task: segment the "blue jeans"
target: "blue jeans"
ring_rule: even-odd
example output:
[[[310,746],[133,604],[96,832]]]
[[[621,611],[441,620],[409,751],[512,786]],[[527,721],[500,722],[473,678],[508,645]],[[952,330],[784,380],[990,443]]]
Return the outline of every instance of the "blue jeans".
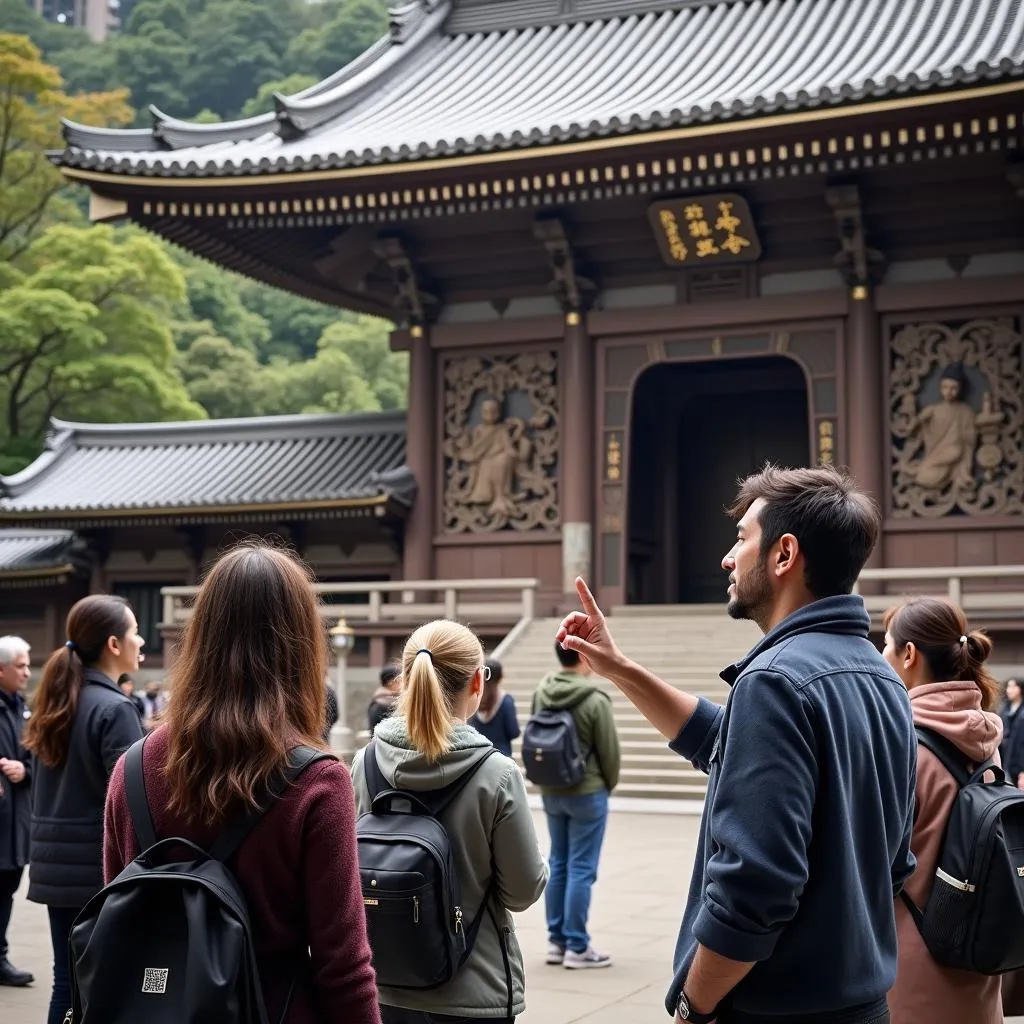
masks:
[[[80,911],[74,908],[48,907],[49,920],[54,960],[53,973],[53,987],[47,1020],[47,1024],[63,1024],[66,1015],[72,1004],[68,944],[71,929],[75,919]]]
[[[550,877],[545,893],[545,901],[549,942],[572,952],[584,952],[590,944],[587,923],[591,899],[591,890],[597,876],[597,869],[608,816],[608,792],[602,791],[597,793],[577,796],[543,796],[543,805],[547,818],[550,840]]]

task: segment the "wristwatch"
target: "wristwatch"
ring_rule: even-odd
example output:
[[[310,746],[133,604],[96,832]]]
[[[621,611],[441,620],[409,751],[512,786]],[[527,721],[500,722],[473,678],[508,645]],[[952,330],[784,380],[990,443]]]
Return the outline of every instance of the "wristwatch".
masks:
[[[714,1011],[710,1013],[701,1013],[691,1008],[688,1000],[684,991],[680,991],[677,1007],[677,1017],[687,1024],[712,1024],[717,1018],[717,1013]]]

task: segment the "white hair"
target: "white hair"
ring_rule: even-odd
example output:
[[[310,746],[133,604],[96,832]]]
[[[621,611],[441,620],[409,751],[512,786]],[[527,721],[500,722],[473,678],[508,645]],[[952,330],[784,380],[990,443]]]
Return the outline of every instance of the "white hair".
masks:
[[[25,640],[20,637],[12,635],[0,637],[0,665],[12,665],[16,657],[23,654],[27,655],[30,651],[30,646]]]

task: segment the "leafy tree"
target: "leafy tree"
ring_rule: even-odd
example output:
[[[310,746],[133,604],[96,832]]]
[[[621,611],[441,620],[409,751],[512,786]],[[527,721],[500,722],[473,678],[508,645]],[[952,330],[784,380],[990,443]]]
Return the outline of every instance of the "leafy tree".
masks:
[[[202,417],[202,409],[190,400],[174,365],[174,348],[167,322],[171,308],[186,297],[183,276],[158,242],[136,231],[100,226],[81,228],[61,225],[49,228],[28,247],[16,269],[8,265],[0,295],[0,441],[9,459],[42,440],[50,415],[103,422]]]
[[[265,389],[273,382],[251,353],[234,345],[227,339],[211,335],[196,338],[179,358],[179,366],[190,397],[202,406],[211,417],[237,417],[261,415],[266,411]]]
[[[15,259],[26,250],[38,233],[55,220],[75,220],[80,216],[74,202],[58,200],[68,184],[46,158],[46,150],[61,147],[59,128],[61,116],[101,124],[129,124],[132,115],[124,91],[69,97],[60,91],[61,79],[57,70],[42,61],[39,49],[27,37],[4,34],[0,36],[0,258]]]
[[[373,0],[346,0],[334,6],[333,15],[325,25],[308,28],[297,36],[289,47],[285,60],[286,66],[324,78],[334,73],[362,53],[387,31],[386,6]]]
[[[269,326],[271,336],[258,352],[262,363],[280,359],[289,362],[316,358],[318,340],[325,328],[336,320],[351,315],[334,308],[307,300],[248,279],[231,275],[229,280],[238,287],[240,301],[246,309],[261,316]]]
[[[240,116],[246,119],[273,110],[273,98],[276,93],[291,95],[301,91],[315,84],[319,80],[312,76],[299,73],[295,73],[283,79],[264,83],[253,97],[246,102],[241,111]]]
[[[354,321],[339,320],[327,327],[320,338],[318,355],[312,366],[336,351],[348,356],[370,388],[381,410],[405,408],[408,380],[408,358],[406,354],[391,352],[388,340],[388,325],[384,321],[366,316],[360,316]]]
[[[381,410],[380,403],[353,360],[344,351],[333,349],[322,353],[313,361],[268,368],[277,386],[277,392],[270,397],[276,413],[350,413]]]
[[[214,332],[255,357],[263,351],[270,340],[271,332],[267,321],[258,313],[247,308],[242,299],[234,276],[198,258],[186,256],[184,263],[188,298],[193,318],[208,321],[213,325]]]

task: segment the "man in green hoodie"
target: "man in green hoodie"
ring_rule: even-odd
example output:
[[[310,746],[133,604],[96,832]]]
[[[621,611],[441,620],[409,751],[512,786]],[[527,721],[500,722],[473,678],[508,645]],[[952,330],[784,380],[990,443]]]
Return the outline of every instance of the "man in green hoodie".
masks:
[[[573,969],[610,967],[612,958],[593,949],[587,929],[589,907],[607,821],[609,794],[619,782],[620,748],[609,696],[589,678],[590,672],[578,653],[555,644],[555,652],[562,668],[543,678],[533,698],[533,711],[569,709],[573,717],[581,749],[586,757],[586,769],[581,782],[570,788],[540,787],[550,836],[550,878],[545,893],[548,939],[547,963]]]

